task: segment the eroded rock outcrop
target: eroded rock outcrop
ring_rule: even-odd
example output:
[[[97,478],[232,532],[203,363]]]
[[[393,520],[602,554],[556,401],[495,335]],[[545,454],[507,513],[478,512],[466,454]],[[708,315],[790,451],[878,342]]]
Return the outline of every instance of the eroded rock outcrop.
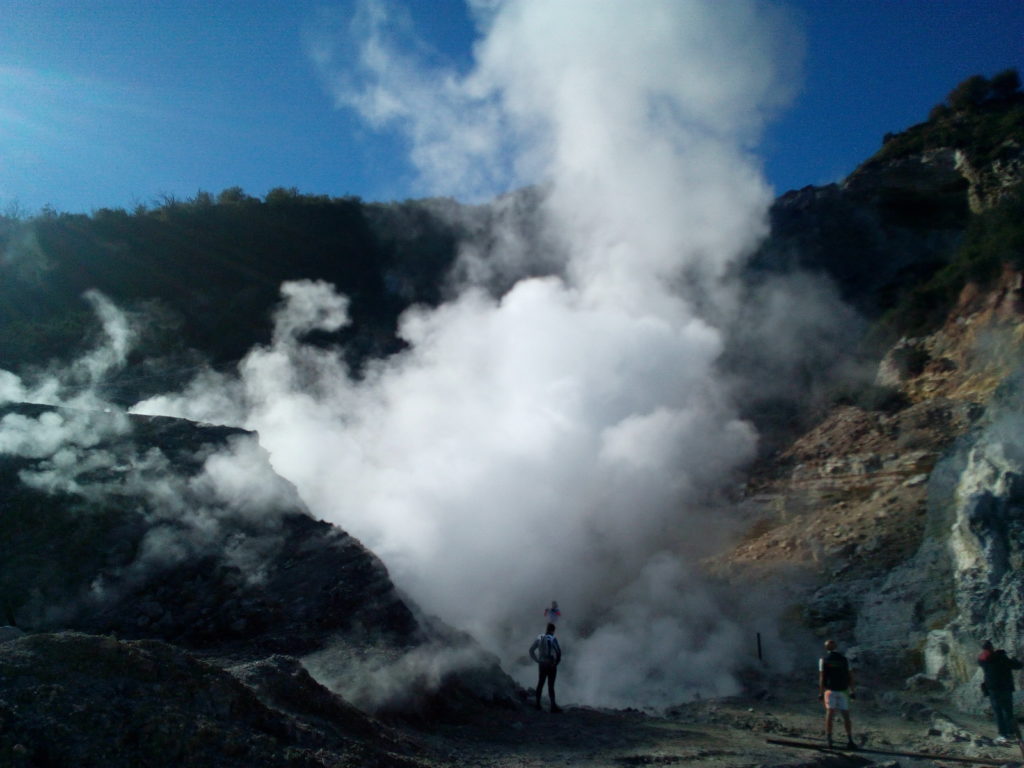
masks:
[[[1014,193],[1024,178],[1024,149],[1015,140],[1008,140],[999,147],[994,158],[986,163],[978,163],[972,160],[966,152],[958,151],[955,156],[956,168],[969,183],[968,196],[971,210],[976,213],[994,207]]]
[[[963,707],[979,705],[975,658],[981,641],[988,639],[1017,650],[1024,636],[1024,581],[1019,574],[1022,561],[1021,478],[1024,471],[1024,413],[1021,392],[1024,321],[1020,295],[1021,273],[1008,269],[987,292],[968,285],[944,327],[926,338],[902,341],[887,356],[879,370],[912,399],[923,404],[947,399],[968,405],[972,418],[960,429],[948,430],[949,445],[929,475],[927,509],[918,553],[883,579],[879,591],[863,604],[856,630],[857,641],[865,647],[887,646],[954,691]],[[923,364],[895,374],[893,362],[907,348],[915,350]]]
[[[900,395],[880,410],[840,404],[765,467],[752,483],[747,503],[757,521],[750,535],[727,557],[727,568],[748,578],[781,578],[794,585],[793,600],[800,605],[804,622],[820,637],[835,636],[849,649],[869,685],[886,685],[903,677],[944,688],[966,709],[983,706],[976,679],[978,646],[984,638],[1019,652],[1024,635],[1024,383],[1024,314],[1021,310],[1019,273],[1009,269],[985,291],[968,285],[943,328],[927,336],[899,341],[880,364],[878,383]]]
[[[1024,370],[1018,369],[999,389],[982,425],[947,459],[944,474],[936,479],[942,502],[934,508],[937,547],[947,560],[948,586],[952,599],[949,614],[929,616],[932,630],[926,639],[926,672],[952,688],[963,705],[977,704],[980,698],[976,681],[978,671],[974,661],[980,643],[986,638],[1018,655],[1024,643],[1024,414],[1020,410]]]

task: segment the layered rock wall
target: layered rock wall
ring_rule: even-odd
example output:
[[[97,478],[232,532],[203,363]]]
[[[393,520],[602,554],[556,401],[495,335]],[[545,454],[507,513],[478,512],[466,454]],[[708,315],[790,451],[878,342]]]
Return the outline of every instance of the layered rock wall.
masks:
[[[975,659],[981,642],[986,638],[1020,656],[1024,651],[1024,372],[1024,316],[1021,299],[1021,273],[1008,269],[987,291],[968,285],[944,327],[926,337],[900,340],[880,364],[877,384],[900,394],[883,411],[850,405],[837,406],[772,462],[751,485],[747,513],[760,518],[749,536],[728,556],[728,568],[752,569],[757,578],[792,578],[796,567],[802,587],[794,592],[807,627],[820,638],[836,637],[863,671],[866,685],[889,686],[893,679],[915,678],[943,686],[964,709],[982,707]]]

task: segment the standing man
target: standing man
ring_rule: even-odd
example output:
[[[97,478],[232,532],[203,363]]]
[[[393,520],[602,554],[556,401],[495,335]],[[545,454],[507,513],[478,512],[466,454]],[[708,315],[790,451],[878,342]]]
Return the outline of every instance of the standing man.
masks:
[[[554,635],[556,629],[554,623],[548,623],[544,634],[538,635],[529,650],[530,657],[538,664],[538,682],[535,694],[535,709],[541,709],[541,697],[544,684],[547,680],[550,710],[553,714],[563,711],[556,704],[554,688],[558,665],[561,659],[561,651],[557,640]]]
[[[984,673],[983,692],[988,695],[995,717],[999,735],[995,740],[997,744],[1006,744],[1018,738],[1018,728],[1014,717],[1013,700],[1014,683],[1012,671],[1023,668],[1022,662],[1014,658],[1010,658],[1003,649],[994,650],[993,645],[990,641],[985,641],[978,657],[978,663]]]
[[[857,748],[852,739],[852,727],[849,709],[849,700],[854,698],[853,675],[848,661],[845,656],[837,651],[835,641],[830,639],[825,642],[826,655],[819,660],[819,700],[823,700],[826,711],[825,728],[829,748],[832,747],[833,716],[837,710],[842,714],[847,738],[846,749],[853,750]]]

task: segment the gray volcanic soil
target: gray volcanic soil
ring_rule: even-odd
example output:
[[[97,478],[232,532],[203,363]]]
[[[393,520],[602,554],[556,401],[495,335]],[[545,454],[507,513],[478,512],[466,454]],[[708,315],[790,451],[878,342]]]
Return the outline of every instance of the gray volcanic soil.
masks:
[[[695,702],[675,708],[663,716],[653,716],[634,711],[614,711],[568,706],[560,716],[525,708],[502,715],[486,714],[466,723],[440,725],[417,737],[434,757],[434,765],[532,768],[542,766],[566,765],[596,768],[654,765],[686,765],[722,768],[883,765],[924,768],[949,764],[940,760],[916,759],[892,755],[815,751],[767,744],[767,738],[824,742],[822,711],[813,674],[798,686],[781,684],[759,699],[742,697]],[[876,697],[867,691],[852,706],[855,740],[869,748],[1021,762],[1019,747],[993,744],[994,725],[985,719],[949,712],[942,698],[918,693],[887,693]],[[843,740],[841,721],[835,723],[836,742]]]
[[[47,766],[153,766],[345,768],[492,768],[567,765],[595,768],[652,765],[688,765],[727,768],[882,765],[927,768],[946,764],[940,759],[912,759],[881,754],[799,749],[768,744],[766,739],[796,739],[823,743],[822,714],[813,672],[797,681],[776,680],[759,684],[755,695],[691,702],[657,717],[632,710],[604,710],[569,705],[561,715],[532,709],[523,690],[515,700],[456,702],[461,693],[431,714],[374,719],[358,711],[314,681],[294,658],[279,656],[225,668],[156,640],[126,641],[81,633],[31,634],[0,643],[0,766],[23,768]],[[853,712],[856,740],[868,748],[1020,762],[1018,747],[994,745],[992,722],[951,712],[944,695],[923,687],[902,692],[861,690]]]

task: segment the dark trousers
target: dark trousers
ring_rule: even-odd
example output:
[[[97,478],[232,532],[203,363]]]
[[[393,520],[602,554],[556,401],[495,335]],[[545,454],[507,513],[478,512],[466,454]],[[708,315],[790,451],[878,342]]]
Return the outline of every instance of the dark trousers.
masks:
[[[990,690],[989,697],[1000,735],[1009,738],[1016,738],[1017,732],[1017,725],[1014,717],[1013,702],[1013,693],[1009,690]]]
[[[555,706],[555,693],[554,688],[557,672],[557,664],[550,662],[542,662],[538,664],[538,682],[535,695],[537,704],[539,707],[543,687],[546,680],[547,682],[549,699],[552,706]]]

